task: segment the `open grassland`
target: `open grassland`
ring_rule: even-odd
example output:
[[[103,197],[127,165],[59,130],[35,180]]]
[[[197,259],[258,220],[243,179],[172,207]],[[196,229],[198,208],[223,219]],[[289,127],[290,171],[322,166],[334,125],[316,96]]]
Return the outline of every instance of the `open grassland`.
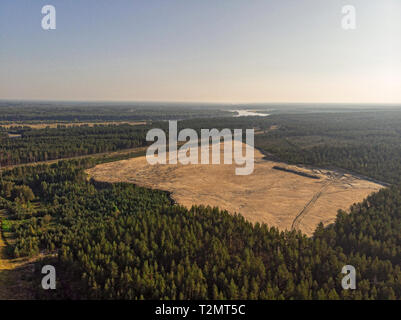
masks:
[[[203,165],[199,164],[181,165],[149,165],[145,157],[142,157],[99,165],[87,171],[89,175],[97,181],[114,182],[127,182],[151,188],[169,191],[176,202],[187,207],[194,205],[204,205],[217,206],[232,213],[240,213],[251,222],[264,222],[271,226],[275,226],[282,230],[299,229],[308,235],[312,234],[318,223],[322,221],[325,225],[334,222],[338,209],[347,210],[351,205],[362,200],[372,193],[377,191],[384,186],[365,180],[350,174],[320,169],[311,169],[265,160],[260,152],[255,150],[255,166],[252,175],[242,176],[235,175],[236,164]],[[275,166],[287,168],[292,172],[274,169]],[[302,173],[316,178],[312,178],[294,172]],[[224,155],[221,150],[221,160]]]

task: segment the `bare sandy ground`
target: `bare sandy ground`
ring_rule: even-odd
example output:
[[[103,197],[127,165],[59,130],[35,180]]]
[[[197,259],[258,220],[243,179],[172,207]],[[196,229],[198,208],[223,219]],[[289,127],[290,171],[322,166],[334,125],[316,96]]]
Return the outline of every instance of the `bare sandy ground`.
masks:
[[[260,152],[254,150],[255,166],[252,174],[245,176],[235,175],[236,164],[201,165],[203,164],[175,165],[149,165],[145,157],[142,157],[99,165],[87,171],[90,176],[99,181],[114,182],[127,182],[150,188],[171,191],[174,201],[187,207],[194,205],[204,205],[217,206],[232,213],[240,213],[251,222],[263,222],[283,230],[299,229],[308,235],[312,234],[318,223],[322,221],[325,225],[334,222],[338,209],[347,210],[351,205],[364,199],[370,194],[379,190],[384,186],[369,181],[363,180],[350,174],[344,174],[326,170],[308,169],[265,160]],[[276,165],[312,174],[320,177],[320,179],[314,179],[296,174],[273,169]]]

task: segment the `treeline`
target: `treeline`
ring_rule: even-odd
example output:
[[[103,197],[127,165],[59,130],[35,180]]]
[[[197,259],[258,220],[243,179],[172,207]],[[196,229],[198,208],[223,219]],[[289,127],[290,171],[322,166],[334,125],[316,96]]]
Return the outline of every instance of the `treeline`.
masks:
[[[401,187],[392,187],[387,189],[383,189],[359,203],[352,206],[349,214],[341,210],[336,218],[336,223],[325,228],[319,226],[315,233],[315,237],[323,240],[333,247],[340,246],[346,254],[356,255],[357,254],[377,259],[389,261],[396,266],[401,267]]]
[[[53,128],[39,129],[33,129],[27,128],[19,130],[21,137],[12,139],[5,137],[0,137],[0,165],[4,166],[43,161],[87,155],[114,151],[131,148],[145,146],[146,144],[145,138],[150,126],[144,125],[100,125],[92,127]]]
[[[3,172],[0,186],[9,185],[8,190],[19,187],[30,188],[35,198],[15,200],[13,192],[1,192],[0,204],[9,211],[11,228],[17,238],[12,251],[15,256],[35,255],[39,252],[46,252],[58,256],[47,261],[57,265],[58,289],[55,294],[38,290],[38,298],[107,299],[397,299],[401,298],[400,239],[401,191],[395,187],[380,192],[359,205],[353,207],[349,215],[340,214],[335,224],[327,228],[318,227],[313,238],[309,238],[297,231],[283,232],[259,223],[253,225],[240,216],[209,207],[194,207],[189,210],[171,203],[167,193],[137,187],[129,184],[112,184],[88,182],[83,170],[95,163],[90,158],[34,167],[21,167]],[[357,290],[343,290],[341,286],[341,268],[349,263],[357,269]]]
[[[55,121],[77,121],[81,122],[88,121],[157,120],[169,120],[194,118],[227,116],[231,114],[229,111],[223,111],[221,105],[196,103],[119,103],[92,103],[32,102],[0,101],[0,122],[15,121],[40,121],[44,122]]]

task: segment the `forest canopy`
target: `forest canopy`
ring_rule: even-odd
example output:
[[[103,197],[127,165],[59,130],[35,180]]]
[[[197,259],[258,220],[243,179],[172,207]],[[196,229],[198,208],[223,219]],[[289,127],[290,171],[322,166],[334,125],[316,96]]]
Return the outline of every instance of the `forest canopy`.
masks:
[[[89,180],[84,170],[111,158],[90,157],[96,154],[145,146],[144,135],[152,126],[167,126],[164,122],[136,126],[126,125],[104,125],[88,127],[32,129],[21,127],[14,130],[22,137],[11,139],[2,128],[0,158],[2,166],[84,155],[88,157],[2,170],[0,180],[0,210],[6,213],[7,233],[14,235],[8,249],[12,257],[34,257],[41,253],[47,260],[37,263],[37,273],[44,262],[56,265],[60,290],[54,293],[36,290],[36,298],[107,299],[401,299],[401,196],[400,137],[401,112],[387,111],[379,114],[374,112],[286,114],[274,114],[269,117],[187,119],[179,122],[179,128],[256,128],[256,146],[268,157],[291,163],[344,169],[392,184],[346,211],[340,211],[334,224],[324,227],[321,223],[310,238],[297,231],[281,231],[264,224],[252,224],[238,214],[204,206],[187,209],[172,202],[168,193],[123,183],[109,184]],[[357,269],[357,290],[343,290],[341,286],[343,265],[353,265]],[[3,115],[4,120],[20,115],[12,109]],[[73,111],[68,110],[65,119],[75,116]],[[32,111],[31,120],[38,111]]]

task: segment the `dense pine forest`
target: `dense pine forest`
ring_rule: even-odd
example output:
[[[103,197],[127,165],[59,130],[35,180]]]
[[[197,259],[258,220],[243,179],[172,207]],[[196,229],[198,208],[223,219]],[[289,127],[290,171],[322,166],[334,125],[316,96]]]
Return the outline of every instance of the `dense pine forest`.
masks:
[[[1,204],[10,214],[10,231],[16,235],[11,254],[16,257],[36,255],[40,252],[48,252],[50,262],[57,264],[61,286],[53,296],[38,290],[38,298],[153,299],[389,299],[401,297],[401,232],[401,191],[395,187],[384,190],[352,208],[349,215],[340,213],[335,224],[326,228],[318,227],[313,238],[308,238],[297,231],[285,232],[259,224],[253,225],[238,215],[232,215],[216,208],[194,207],[190,210],[172,204],[165,192],[148,190],[128,184],[107,184],[88,181],[82,169],[95,164],[89,159],[58,162],[49,166],[23,167],[3,172],[1,183]],[[357,271],[358,290],[348,291],[341,289],[341,268],[346,264],[354,265]]]
[[[99,183],[88,179],[84,170],[106,160],[91,157],[33,166],[24,166],[2,171],[0,179],[0,210],[7,212],[7,219],[3,220],[2,227],[9,237],[9,257],[34,257],[41,253],[46,259],[37,263],[37,276],[32,284],[37,299],[212,299],[401,299],[401,188],[399,183],[401,175],[400,159],[401,155],[401,112],[390,111],[382,113],[368,112],[288,114],[275,114],[269,117],[198,119],[179,121],[180,128],[256,128],[255,145],[269,157],[292,163],[347,169],[393,185],[350,207],[348,212],[340,211],[334,224],[324,227],[320,224],[310,239],[298,231],[281,231],[263,224],[251,224],[240,215],[208,207],[195,207],[188,209],[172,203],[168,193],[123,183],[115,184]],[[126,149],[145,145],[144,137],[150,126],[105,125],[93,127],[42,129],[18,128],[21,138],[10,139],[2,130],[0,153],[2,165],[25,163]],[[39,291],[40,268],[46,262],[57,266],[58,290],[51,292]],[[357,272],[357,290],[343,290],[341,285],[343,265],[354,265]],[[165,122],[151,125],[167,126]]]
[[[145,125],[98,125],[93,127],[85,126],[67,128],[63,127],[57,128],[33,129],[27,127],[18,129],[8,130],[9,131],[19,133],[21,137],[11,139],[4,135],[0,139],[1,146],[0,155],[0,165],[4,166],[43,161],[102,153],[139,147],[146,145],[145,137],[149,127]]]

